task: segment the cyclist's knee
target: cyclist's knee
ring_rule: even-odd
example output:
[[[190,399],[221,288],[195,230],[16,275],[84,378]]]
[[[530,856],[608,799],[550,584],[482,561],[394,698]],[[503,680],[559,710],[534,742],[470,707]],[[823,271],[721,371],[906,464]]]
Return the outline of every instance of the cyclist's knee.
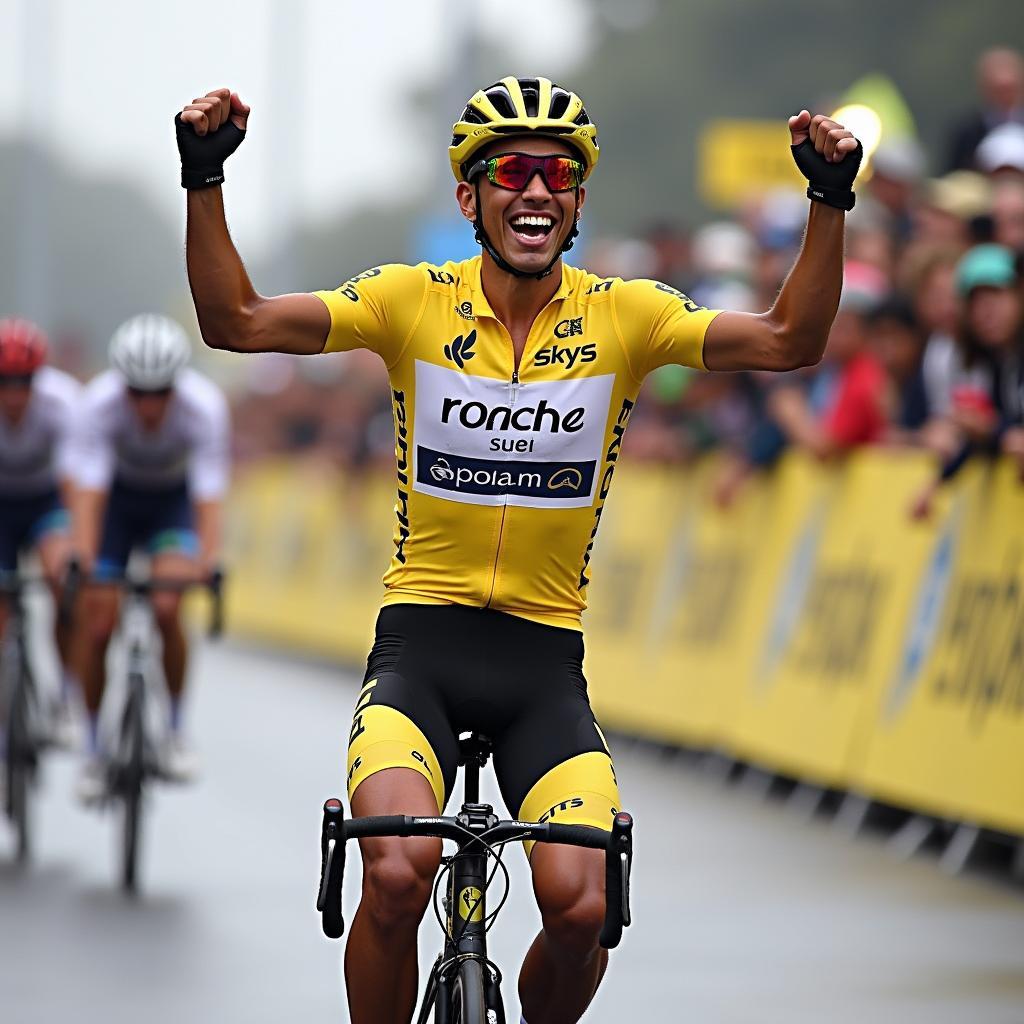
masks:
[[[574,959],[586,959],[597,950],[605,913],[603,856],[598,851],[534,849],[534,886],[545,932],[555,948]],[[537,864],[538,856],[546,862]]]
[[[584,959],[597,950],[605,912],[604,894],[600,891],[585,889],[573,902],[565,902],[549,909],[541,908],[544,930],[557,947],[572,957]]]
[[[373,849],[364,852],[363,879],[363,895],[366,908],[381,929],[418,925],[430,901],[434,881],[440,862],[442,848],[440,840],[422,839],[399,839],[373,843]]]
[[[153,598],[153,610],[155,619],[160,630],[165,631],[176,628],[180,620],[180,610],[181,602],[180,595],[164,592],[157,592]]]
[[[116,626],[117,614],[117,605],[116,600],[109,600],[107,595],[98,595],[91,595],[92,599],[87,601],[84,608],[84,630],[86,641],[94,647],[104,647],[108,644]]]

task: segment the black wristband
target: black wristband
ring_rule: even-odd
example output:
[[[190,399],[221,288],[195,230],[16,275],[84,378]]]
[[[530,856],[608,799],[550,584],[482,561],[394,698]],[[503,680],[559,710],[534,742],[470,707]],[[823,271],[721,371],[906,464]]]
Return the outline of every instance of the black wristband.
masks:
[[[808,188],[806,194],[809,199],[845,211],[851,210],[855,204],[855,193],[851,190],[841,190],[824,188],[811,184]]]
[[[198,170],[182,167],[181,178],[181,186],[187,190],[198,190],[212,187],[222,184],[225,179],[223,165],[218,168],[211,168]]]
[[[219,186],[225,179],[223,165],[226,158],[231,155],[245,137],[245,131],[237,127],[229,120],[216,131],[201,137],[196,134],[192,126],[183,122],[179,113],[175,118],[176,137],[182,164],[181,185],[189,191]]]

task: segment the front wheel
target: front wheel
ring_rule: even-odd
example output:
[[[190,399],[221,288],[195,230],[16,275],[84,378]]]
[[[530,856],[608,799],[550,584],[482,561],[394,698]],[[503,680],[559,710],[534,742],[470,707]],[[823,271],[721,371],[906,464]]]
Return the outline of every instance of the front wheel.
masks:
[[[476,959],[467,959],[460,965],[458,974],[452,987],[452,1011],[451,1018],[452,1024],[488,1024],[482,964]]]
[[[119,769],[119,794],[123,803],[123,812],[121,844],[121,880],[123,889],[132,895],[137,891],[138,881],[139,835],[141,824],[143,798],[144,756],[144,734],[143,711],[141,703],[133,694],[125,713],[124,722],[124,734],[122,748],[124,757]]]
[[[6,739],[7,751],[6,763],[7,785],[7,813],[16,832],[16,860],[23,864],[28,860],[31,848],[29,806],[29,790],[33,774],[35,756],[30,735],[25,681],[18,688]]]

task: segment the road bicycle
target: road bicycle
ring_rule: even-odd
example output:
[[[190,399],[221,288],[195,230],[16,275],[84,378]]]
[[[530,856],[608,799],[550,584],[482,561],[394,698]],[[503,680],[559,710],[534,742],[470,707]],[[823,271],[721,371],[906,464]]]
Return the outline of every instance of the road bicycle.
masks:
[[[9,571],[0,573],[0,596],[7,606],[7,620],[0,653],[0,720],[4,728],[4,763],[6,778],[4,810],[16,834],[16,859],[21,864],[28,860],[31,850],[31,828],[30,793],[37,779],[41,757],[44,751],[55,744],[51,721],[42,701],[30,658],[25,598],[28,588],[46,585],[46,578]]]
[[[505,1024],[499,967],[487,957],[486,935],[509,895],[509,876],[501,857],[506,843],[527,841],[554,843],[605,850],[606,862],[606,914],[599,941],[606,950],[618,946],[623,928],[630,925],[629,886],[632,857],[632,816],[620,810],[614,817],[610,831],[579,825],[497,819],[491,806],[479,802],[479,772],[491,754],[491,742],[476,732],[460,740],[460,764],[465,765],[464,799],[460,813],[454,817],[381,816],[345,819],[341,800],[332,797],[324,803],[321,837],[321,878],[316,907],[321,914],[323,931],[330,939],[339,938],[344,932],[341,898],[347,840],[373,836],[429,836],[455,841],[456,851],[443,859],[434,888],[434,910],[444,935],[444,945],[427,979],[416,1024],[427,1024],[433,1009],[435,1024]],[[487,909],[486,894],[499,869],[504,875],[505,890],[493,912]],[[444,882],[444,896],[437,900]]]
[[[123,650],[123,666],[120,673],[121,685],[108,686],[107,694],[119,694],[123,703],[117,714],[118,730],[105,761],[104,791],[99,803],[119,805],[121,824],[120,847],[120,878],[122,888],[129,893],[137,893],[140,837],[146,790],[152,780],[172,781],[164,766],[162,754],[166,737],[160,734],[160,717],[156,712],[164,679],[155,653],[159,650],[152,598],[159,591],[182,593],[199,587],[208,590],[212,599],[208,636],[219,637],[223,627],[223,574],[217,572],[201,581],[127,575],[115,578],[105,577],[83,580],[78,584],[93,587],[118,587],[123,593],[118,628]]]

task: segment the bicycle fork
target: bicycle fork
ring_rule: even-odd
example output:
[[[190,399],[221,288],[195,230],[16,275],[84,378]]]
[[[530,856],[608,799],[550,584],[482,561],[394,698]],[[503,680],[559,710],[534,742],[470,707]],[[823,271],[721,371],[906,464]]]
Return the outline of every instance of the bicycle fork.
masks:
[[[469,841],[466,846],[450,858],[449,882],[444,904],[446,915],[446,935],[445,950],[435,966],[438,987],[435,1024],[450,1024],[451,992],[460,960],[471,957],[480,961],[488,1010],[488,1024],[506,1024],[500,989],[501,976],[496,966],[487,959],[486,940],[487,909],[486,904],[488,853],[481,843]],[[459,816],[469,831],[480,834],[497,822],[490,804],[465,803]]]

